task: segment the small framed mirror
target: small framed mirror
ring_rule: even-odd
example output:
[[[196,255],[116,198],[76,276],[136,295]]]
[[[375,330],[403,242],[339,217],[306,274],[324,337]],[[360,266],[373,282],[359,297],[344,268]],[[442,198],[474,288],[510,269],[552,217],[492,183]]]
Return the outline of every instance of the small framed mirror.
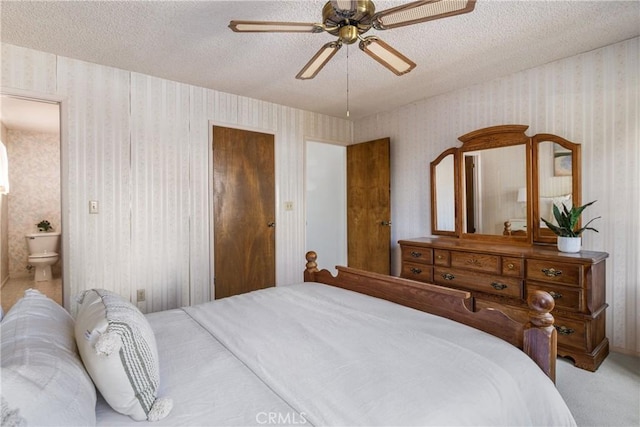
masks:
[[[457,222],[456,195],[458,192],[457,188],[458,162],[456,162],[457,148],[452,148],[445,151],[430,164],[431,180],[431,210],[432,214],[431,219],[431,223],[432,233],[438,235],[447,235],[458,236],[460,231],[456,228]]]
[[[580,144],[576,144],[555,135],[547,134],[539,134],[532,137],[533,189],[533,241],[539,243],[553,243],[557,242],[557,236],[543,223],[542,218],[554,223],[553,206],[557,206],[561,210],[563,205],[570,209],[574,205],[581,206],[581,157]]]

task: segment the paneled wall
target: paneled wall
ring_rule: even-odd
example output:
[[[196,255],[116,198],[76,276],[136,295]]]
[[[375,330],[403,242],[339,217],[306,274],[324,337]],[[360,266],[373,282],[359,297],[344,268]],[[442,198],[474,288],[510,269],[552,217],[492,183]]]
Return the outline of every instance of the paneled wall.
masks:
[[[362,141],[387,136],[391,137],[393,241],[430,234],[429,162],[445,149],[460,144],[456,137],[479,128],[503,124],[529,124],[528,135],[546,132],[555,134],[582,145],[583,201],[599,200],[583,214],[586,219],[603,216],[593,224],[600,232],[583,234],[584,249],[609,252],[610,257],[607,261],[607,334],[614,349],[639,354],[640,350],[640,248],[640,67],[639,63],[640,39],[636,38],[590,52],[412,104],[391,112],[376,115],[357,121],[354,129],[355,141]],[[397,274],[399,266],[399,253],[397,245],[394,249],[394,267]]]
[[[61,180],[69,199],[63,202],[63,239],[68,265],[64,272],[65,288],[65,305],[75,311],[74,295],[85,289],[101,286],[136,300],[136,289],[146,289],[146,301],[138,304],[145,311],[154,311],[210,300],[211,261],[210,128],[216,124],[275,134],[277,215],[276,250],[276,284],[300,282],[304,263],[304,137],[347,145],[352,139],[352,122],[252,99],[187,85],[10,45],[2,44],[2,90],[60,96],[66,114],[62,137],[68,172]],[[88,200],[99,200],[100,213],[94,216],[88,213]],[[294,211],[284,211],[283,201],[294,202]]]

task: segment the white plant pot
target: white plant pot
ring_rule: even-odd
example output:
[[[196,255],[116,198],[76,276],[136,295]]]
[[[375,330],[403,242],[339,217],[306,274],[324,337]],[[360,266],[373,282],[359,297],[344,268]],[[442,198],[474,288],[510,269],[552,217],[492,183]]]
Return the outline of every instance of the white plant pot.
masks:
[[[581,247],[581,237],[565,237],[557,236],[557,246],[559,251],[569,253],[576,253],[580,251]]]

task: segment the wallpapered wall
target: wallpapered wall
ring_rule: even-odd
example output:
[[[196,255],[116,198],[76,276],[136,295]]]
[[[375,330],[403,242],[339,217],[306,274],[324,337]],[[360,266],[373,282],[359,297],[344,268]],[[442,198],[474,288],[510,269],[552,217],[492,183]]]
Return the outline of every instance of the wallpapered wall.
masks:
[[[429,190],[429,163],[444,149],[456,144],[458,136],[479,128],[506,123],[528,124],[530,134],[549,132],[583,144],[583,200],[600,200],[586,216],[603,215],[598,225],[599,233],[585,235],[584,248],[610,252],[607,262],[608,335],[614,349],[638,353],[640,349],[638,242],[640,238],[639,141],[639,38],[405,106],[394,111],[365,118],[354,123],[322,115],[8,45],[2,44],[2,87],[58,95],[66,100],[63,131],[67,136],[68,176],[62,178],[68,192],[66,227],[64,233],[66,306],[74,309],[69,296],[98,285],[135,298],[135,288],[147,287],[146,311],[165,309],[175,304],[195,303],[209,299],[210,229],[208,183],[209,128],[212,123],[274,133],[276,137],[277,230],[276,235],[277,283],[282,284],[299,281],[304,251],[304,139],[344,143],[391,136],[392,199],[394,260],[392,264],[396,274],[400,263],[396,240],[430,233]],[[187,190],[189,198],[177,197],[178,207],[160,203],[163,194]],[[87,201],[100,200],[102,214],[88,216]],[[139,197],[137,214],[132,215],[127,206]],[[281,203],[291,200],[298,209],[286,212]],[[173,246],[190,249],[188,258],[179,254]],[[146,174],[154,178],[168,173],[159,183],[146,181]],[[180,141],[180,146],[167,151],[171,141]],[[181,160],[168,163],[170,152]],[[138,164],[130,168],[130,151]]]
[[[31,273],[26,269],[28,262],[28,251],[24,235],[38,231],[36,224],[43,220],[48,220],[56,231],[61,231],[60,166],[60,144],[59,135],[35,132],[19,131],[9,129],[7,133],[7,151],[9,162],[9,179],[11,190],[8,199],[9,228],[8,233],[9,259],[9,277],[24,277]],[[54,276],[60,273],[60,261],[52,268]]]
[[[210,272],[211,249],[209,159],[210,127],[215,124],[275,134],[276,190],[276,284],[300,282],[304,266],[304,138],[347,144],[352,140],[352,124],[345,120],[85,62],[2,43],[2,90],[22,90],[34,95],[45,94],[62,99],[62,119],[63,175],[63,242],[65,306],[75,312],[75,295],[84,289],[103,287],[136,300],[136,289],[146,288],[146,301],[138,304],[143,311],[151,312],[209,300],[214,272]],[[100,215],[88,215],[88,200],[99,200]],[[295,210],[285,212],[283,202],[294,201]]]
[[[430,234],[429,163],[448,147],[459,146],[458,136],[483,127],[505,124],[530,125],[527,134],[552,133],[582,145],[582,167],[583,201],[599,200],[583,214],[585,219],[602,216],[594,225],[600,232],[583,234],[583,249],[609,252],[607,263],[607,335],[614,349],[639,354],[640,350],[640,196],[640,67],[639,59],[640,39],[636,38],[610,46],[412,104],[391,112],[375,115],[356,122],[354,132],[356,142],[391,136],[393,241]],[[399,252],[396,244],[394,251],[394,266],[397,273],[399,265]]]

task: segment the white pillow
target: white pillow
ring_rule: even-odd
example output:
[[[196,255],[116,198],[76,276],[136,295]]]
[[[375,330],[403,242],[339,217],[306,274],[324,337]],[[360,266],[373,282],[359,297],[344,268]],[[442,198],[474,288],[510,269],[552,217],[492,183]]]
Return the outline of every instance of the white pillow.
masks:
[[[158,399],[159,375],[158,357],[155,337],[147,320],[137,307],[117,294],[101,289],[93,289],[83,293],[78,300],[80,305],[76,318],[75,336],[79,351],[86,368],[102,396],[113,409],[138,421],[144,420],[155,421],[166,417],[172,408],[172,401],[168,399]]]
[[[80,359],[74,337],[74,320],[65,309],[36,290],[27,290],[24,297],[11,308],[0,324],[0,346],[1,350],[0,367],[0,377],[2,381],[2,426],[21,425],[47,425],[66,426],[79,425],[84,426],[96,424],[95,408],[96,404],[96,393],[95,388]]]

